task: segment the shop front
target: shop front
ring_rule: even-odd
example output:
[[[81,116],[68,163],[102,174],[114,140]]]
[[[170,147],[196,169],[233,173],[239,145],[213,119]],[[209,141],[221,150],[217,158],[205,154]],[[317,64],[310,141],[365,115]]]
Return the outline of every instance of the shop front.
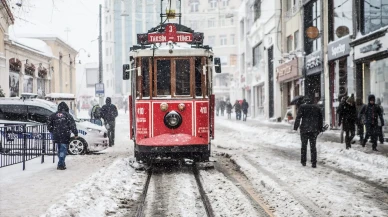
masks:
[[[296,108],[290,104],[292,99],[296,96],[300,96],[300,78],[301,76],[298,69],[299,69],[298,64],[298,59],[294,57],[294,59],[281,65],[276,68],[276,77],[279,84],[281,95],[281,106],[282,104],[281,113],[282,117],[289,120],[296,118]]]
[[[318,50],[305,57],[305,96],[306,96],[312,100],[314,104],[317,104],[321,99],[321,82],[322,84],[321,74],[323,70],[322,61],[322,54],[320,50]]]
[[[331,126],[333,127],[337,126],[336,120],[337,116],[336,111],[342,98],[351,94],[355,92],[354,85],[354,77],[353,68],[349,66],[352,65],[352,58],[349,54],[351,49],[350,44],[351,41],[349,35],[338,40],[333,42],[328,45],[328,53],[329,75],[329,90],[331,122]]]
[[[374,94],[382,103],[382,105],[387,112],[388,108],[388,45],[388,40],[387,29],[373,33],[363,38],[354,40],[351,44],[354,48],[354,60],[356,67],[356,100],[361,100],[364,104],[368,103],[367,99],[369,94]]]
[[[351,44],[354,48],[354,60],[356,67],[356,101],[361,101],[366,105],[368,102],[368,95],[375,94],[376,100],[380,100],[385,111],[388,111],[388,40],[387,29],[383,29],[383,30],[375,32],[365,37],[354,40]],[[384,132],[388,133],[388,128],[384,126]],[[387,114],[384,117],[386,123],[388,121]]]

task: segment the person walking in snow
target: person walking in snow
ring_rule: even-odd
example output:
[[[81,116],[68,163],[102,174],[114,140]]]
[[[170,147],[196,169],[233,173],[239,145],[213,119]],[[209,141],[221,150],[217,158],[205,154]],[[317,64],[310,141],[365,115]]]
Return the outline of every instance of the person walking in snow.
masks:
[[[231,119],[232,106],[229,100],[226,102],[226,110],[228,117],[228,119]]]
[[[243,121],[246,121],[247,120],[247,116],[249,105],[247,101],[245,100],[247,99],[243,99],[242,105],[241,108],[242,106],[243,116]]]
[[[234,105],[233,106],[234,110],[235,108],[236,116],[236,120],[241,120],[241,105],[238,100],[236,100]]]
[[[346,104],[346,100],[348,99],[348,96],[343,96],[341,99],[341,101],[336,111],[338,119],[342,116],[342,113]],[[343,143],[344,137],[344,132],[343,127],[341,127],[340,140],[341,144]]]
[[[224,100],[221,100],[220,102],[221,116],[224,116],[224,112],[226,104]]]
[[[375,104],[375,96],[373,95],[369,95],[368,98],[368,105],[362,108],[361,112],[360,110],[360,115],[365,115],[365,120],[366,134],[362,144],[363,148],[370,136],[373,144],[372,147],[373,151],[378,151],[377,148],[377,140],[378,124],[378,120],[379,118],[381,122],[381,126],[384,126],[384,121],[382,113],[380,107]]]
[[[216,116],[219,116],[220,108],[220,100],[217,100],[216,103]]]
[[[378,126],[377,133],[377,137],[380,142],[380,144],[383,144],[384,142],[384,135],[380,119],[378,119]],[[376,105],[380,107],[381,113],[384,120],[384,109],[382,105],[381,107],[381,102],[380,98],[377,98],[376,103]]]
[[[358,115],[357,122],[357,134],[359,135],[360,141],[361,146],[364,138],[364,129],[365,117],[364,115],[360,115],[360,110],[361,112],[362,108],[366,106],[366,105],[362,103],[362,99],[357,99],[356,101],[357,117]]]
[[[312,100],[306,97],[303,102],[306,103],[300,106],[294,125],[295,132],[300,126],[301,144],[302,142],[301,153],[301,162],[303,166],[306,166],[307,156],[307,146],[309,140],[310,142],[311,158],[312,168],[316,168],[317,159],[316,142],[317,137],[319,133],[323,131],[323,118],[321,110],[319,106],[312,103]]]
[[[342,108],[342,112],[339,115],[339,125],[340,127],[342,122],[342,128],[345,133],[345,137],[346,149],[352,148],[351,147],[351,142],[355,135],[355,127],[357,119],[357,111],[356,109],[354,96],[352,93],[352,96],[348,98]]]
[[[47,124],[48,131],[52,134],[54,143],[57,144],[58,150],[58,161],[57,170],[66,170],[66,165],[65,160],[68,149],[68,145],[70,142],[71,133],[73,133],[76,139],[78,136],[78,131],[75,122],[73,118],[69,113],[69,108],[65,102],[61,102],[58,106],[58,111],[55,113],[49,116]]]
[[[117,107],[113,104],[111,103],[111,99],[112,98],[108,97],[106,99],[106,104],[102,106],[101,111],[101,115],[104,120],[104,123],[108,131],[109,145],[110,147],[114,145],[115,139],[115,119],[118,115]]]

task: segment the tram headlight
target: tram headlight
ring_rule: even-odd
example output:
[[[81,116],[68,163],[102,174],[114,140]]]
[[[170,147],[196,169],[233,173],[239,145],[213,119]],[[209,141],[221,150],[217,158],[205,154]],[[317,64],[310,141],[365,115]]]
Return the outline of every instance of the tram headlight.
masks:
[[[185,104],[181,103],[178,105],[178,109],[181,111],[183,111],[185,108]]]
[[[164,123],[167,127],[171,129],[175,129],[179,127],[182,123],[182,117],[178,112],[174,111],[171,111],[167,113],[164,118]]]
[[[165,103],[161,103],[160,106],[161,111],[166,112],[168,108],[168,104],[164,102]]]

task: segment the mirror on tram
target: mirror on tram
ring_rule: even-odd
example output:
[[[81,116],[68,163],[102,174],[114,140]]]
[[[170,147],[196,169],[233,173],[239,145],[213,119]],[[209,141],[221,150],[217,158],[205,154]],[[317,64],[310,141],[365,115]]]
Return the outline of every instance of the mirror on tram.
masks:
[[[217,58],[214,58],[214,62],[215,70],[216,73],[221,73],[221,61],[219,57],[215,57]]]
[[[129,68],[130,70],[130,65],[128,64],[123,64],[123,80],[129,80],[130,76],[130,72]]]

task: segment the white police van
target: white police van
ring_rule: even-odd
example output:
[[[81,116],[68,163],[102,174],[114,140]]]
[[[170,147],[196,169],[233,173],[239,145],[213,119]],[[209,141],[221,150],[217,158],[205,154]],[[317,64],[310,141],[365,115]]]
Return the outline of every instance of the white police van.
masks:
[[[0,98],[0,127],[15,124],[26,124],[27,126],[31,125],[46,124],[49,116],[57,111],[57,106],[55,103],[40,99],[36,99],[32,97],[22,98],[13,97],[9,98]],[[74,155],[83,154],[92,151],[100,151],[106,149],[108,146],[107,130],[103,127],[86,121],[82,122],[80,121],[72,114],[74,119],[75,119],[78,132],[78,138],[74,138],[73,133],[72,135],[68,150],[68,153]]]

